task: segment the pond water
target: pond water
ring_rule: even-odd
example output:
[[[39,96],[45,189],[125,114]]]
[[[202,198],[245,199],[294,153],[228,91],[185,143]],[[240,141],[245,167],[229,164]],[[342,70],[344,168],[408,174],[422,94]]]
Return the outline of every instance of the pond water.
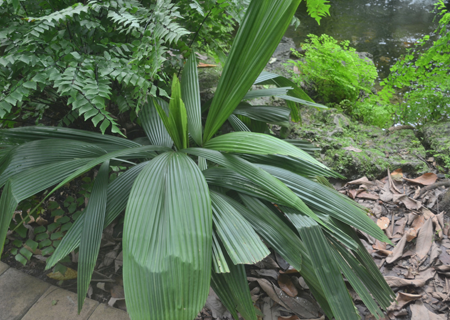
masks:
[[[327,34],[339,40],[350,40],[351,46],[362,52],[368,52],[372,54],[381,78],[387,77],[389,69],[401,55],[405,53],[406,48],[413,46],[414,42],[425,35],[432,35],[437,26],[438,18],[435,18],[434,8],[433,4],[436,0],[331,0],[330,16],[323,18],[320,25],[306,14],[306,6],[303,1],[296,14],[302,24],[295,30],[291,27],[285,36],[293,38],[297,46],[311,33],[318,35]]]

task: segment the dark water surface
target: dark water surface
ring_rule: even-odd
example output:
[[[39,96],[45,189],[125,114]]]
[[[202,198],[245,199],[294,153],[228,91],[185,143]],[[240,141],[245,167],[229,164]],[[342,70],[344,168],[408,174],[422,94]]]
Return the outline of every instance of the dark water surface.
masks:
[[[306,6],[303,1],[296,14],[302,24],[295,30],[291,27],[285,36],[293,38],[297,46],[311,33],[318,35],[325,33],[339,40],[350,40],[351,46],[362,52],[370,52],[373,56],[381,78],[387,77],[389,69],[401,55],[419,39],[425,35],[432,35],[437,26],[438,18],[435,18],[433,0],[331,0],[330,16],[323,18],[320,27],[316,21],[308,16],[306,12]]]

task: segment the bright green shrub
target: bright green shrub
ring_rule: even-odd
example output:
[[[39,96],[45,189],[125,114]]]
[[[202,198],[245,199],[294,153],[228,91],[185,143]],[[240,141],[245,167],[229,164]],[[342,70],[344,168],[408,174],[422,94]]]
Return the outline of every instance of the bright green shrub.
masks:
[[[376,78],[377,74],[376,68],[371,61],[360,59],[354,48],[349,46],[349,41],[345,41],[339,42],[330,36],[324,34],[319,37],[315,35],[310,34],[306,43],[302,45],[302,49],[306,50],[305,56],[294,50],[291,51],[302,60],[297,61],[289,60],[288,66],[295,82],[299,84],[302,82],[313,84],[317,92],[318,97],[327,103],[331,102],[338,103],[345,99],[352,101],[356,101],[360,94],[360,90],[370,92]],[[299,72],[292,71],[293,67],[297,67]]]
[[[408,54],[401,59],[391,68],[391,72],[389,76],[385,81],[381,83],[384,87],[380,94],[383,100],[387,102],[393,98],[396,93],[398,102],[396,110],[397,121],[403,123],[422,124],[429,121],[448,119],[450,112],[450,79],[449,75],[450,69],[450,32],[448,32],[448,25],[450,22],[450,13],[446,10],[444,2],[441,1],[436,5],[442,16],[439,22],[439,28],[435,31],[441,36],[430,46],[430,37],[427,35],[418,41],[415,48],[409,49]]]

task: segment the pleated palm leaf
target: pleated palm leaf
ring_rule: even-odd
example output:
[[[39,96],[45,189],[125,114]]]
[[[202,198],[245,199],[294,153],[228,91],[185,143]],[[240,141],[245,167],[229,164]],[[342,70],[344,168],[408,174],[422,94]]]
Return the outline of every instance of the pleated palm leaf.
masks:
[[[49,195],[68,182],[95,167],[100,167],[87,208],[66,234],[46,265],[50,268],[72,251],[79,247],[78,286],[78,305],[81,310],[99,251],[102,231],[125,210],[123,242],[123,275],[127,309],[132,319],[170,320],[193,320],[203,306],[211,286],[234,317],[238,320],[238,312],[247,320],[257,320],[247,283],[244,265],[258,262],[274,250],[300,272],[326,315],[341,320],[359,319],[345,283],[344,277],[375,316],[380,318],[395,296],[353,230],[358,229],[381,241],[389,241],[364,210],[324,184],[321,176],[334,177],[339,176],[314,159],[309,153],[311,146],[304,142],[284,140],[266,134],[251,132],[249,127],[268,122],[282,124],[297,116],[296,103],[317,106],[297,87],[288,80],[273,74],[261,72],[283,35],[300,0],[254,0],[249,7],[237,35],[214,98],[207,110],[206,125],[202,128],[202,114],[195,54],[187,62],[180,82],[174,77],[170,103],[158,99],[150,100],[144,107],[140,116],[148,141],[139,143],[118,137],[65,128],[43,127],[26,127],[0,131],[4,143],[0,163],[0,185],[4,187],[0,201],[0,246],[2,250],[13,212],[20,201],[53,186]],[[287,100],[290,108],[259,106],[251,106],[243,101],[265,95],[277,95]],[[123,161],[134,165],[110,184],[107,180],[110,163]],[[218,131],[227,120],[235,128],[235,132],[219,135]],[[256,84],[274,84],[279,88],[247,91]]]

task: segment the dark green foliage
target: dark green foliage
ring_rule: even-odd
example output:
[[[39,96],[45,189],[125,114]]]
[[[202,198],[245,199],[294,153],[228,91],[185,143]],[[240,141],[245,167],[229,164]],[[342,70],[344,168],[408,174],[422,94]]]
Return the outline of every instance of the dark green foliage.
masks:
[[[235,22],[226,10],[230,10],[237,15],[240,11],[238,7],[240,1],[203,1],[201,6],[197,1],[146,0],[88,1],[81,3],[72,0],[56,1],[31,0],[26,2],[6,1],[0,5],[0,13],[4,18],[0,22],[0,118],[19,121],[40,121],[45,114],[62,125],[69,125],[82,115],[84,120],[89,119],[104,132],[109,126],[113,133],[120,133],[117,115],[128,110],[134,117],[148,96],[167,96],[166,75],[182,66],[183,55],[190,55],[190,44],[222,57],[231,42],[231,32],[235,27]],[[180,12],[187,13],[183,18]],[[14,122],[5,124],[11,126]],[[200,27],[204,19],[204,26]]]

